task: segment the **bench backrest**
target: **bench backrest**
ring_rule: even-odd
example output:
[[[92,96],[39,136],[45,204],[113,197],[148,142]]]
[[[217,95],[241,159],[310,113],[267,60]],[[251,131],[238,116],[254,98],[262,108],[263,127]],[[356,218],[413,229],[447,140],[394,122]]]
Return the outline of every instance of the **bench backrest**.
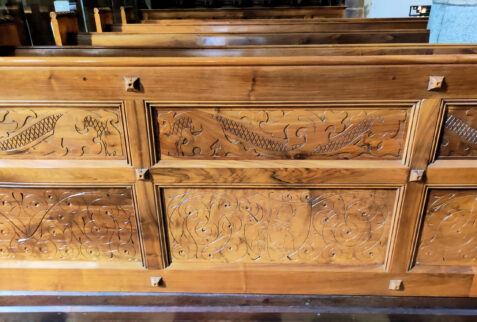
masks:
[[[20,46],[21,44],[20,38],[17,27],[13,18],[9,17],[1,17],[0,20],[0,46]]]
[[[56,46],[75,44],[76,40],[75,36],[78,34],[79,30],[78,21],[76,12],[51,12],[50,14],[51,20],[51,24],[54,38]]]
[[[343,21],[336,20],[331,22],[327,21],[275,19],[257,21],[245,20],[241,20],[240,23],[233,23],[232,20],[223,20],[219,23],[212,20],[198,21],[182,24],[150,24],[146,23],[124,24],[113,25],[111,31],[135,33],[276,33],[299,32],[340,32],[354,30],[390,30],[427,29],[427,20],[416,19],[411,21],[407,20],[374,21],[374,19],[370,19],[365,21],[355,22],[348,19],[343,19]]]
[[[345,6],[325,6],[323,7],[278,7],[272,8],[268,7],[254,8],[230,8],[208,9],[149,9],[141,10],[142,16],[144,20],[157,19],[243,19],[272,18],[315,18],[319,17],[326,18],[340,18],[344,17]]]
[[[112,26],[113,22],[113,14],[111,9],[106,7],[107,8],[94,8],[94,19],[96,27],[96,31],[98,32],[111,31]]]
[[[191,48],[213,46],[232,46],[255,45],[294,45],[317,44],[356,44],[379,43],[428,43],[429,33],[427,30],[404,30],[402,31],[360,31],[336,33],[311,33],[249,34],[164,34],[142,33],[119,33],[115,32],[105,33],[82,33],[77,36],[77,43],[81,45],[103,46],[136,47],[164,47]]]

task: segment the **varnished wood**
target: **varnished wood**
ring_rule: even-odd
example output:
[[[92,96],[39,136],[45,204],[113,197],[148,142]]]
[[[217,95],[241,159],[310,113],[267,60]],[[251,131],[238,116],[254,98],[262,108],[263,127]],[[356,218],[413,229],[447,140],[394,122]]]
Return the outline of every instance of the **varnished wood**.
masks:
[[[18,159],[56,159],[60,158],[77,159],[128,159],[123,122],[123,109],[120,103],[99,105],[98,107],[92,107],[93,104],[59,104],[55,106],[48,104],[31,104],[27,103],[14,105],[0,102],[0,106],[3,106],[0,112],[0,155],[5,159],[13,158]]]
[[[477,232],[477,215],[475,210],[476,206],[477,194],[476,190],[470,189],[431,189],[428,193],[422,228],[419,241],[415,265],[454,266],[474,266],[477,260],[475,236]]]
[[[169,48],[146,48],[142,47],[132,48],[127,48],[128,57],[243,57],[256,57],[265,56],[269,57],[288,56],[353,56],[382,55],[422,55],[477,54],[477,46],[468,45],[402,44],[348,44],[346,45],[290,45],[282,46],[278,45],[258,46],[229,46],[223,47],[187,49]],[[93,49],[88,46],[62,47],[18,47],[9,52],[10,56],[63,57],[79,56],[86,57],[120,57],[124,55],[125,48],[115,47],[97,47]]]
[[[50,12],[51,24],[54,38],[56,46],[61,46],[75,43],[74,35],[78,34],[79,30],[78,22],[76,12]]]
[[[472,102],[466,103],[464,102],[453,105],[447,104],[445,108],[445,113],[443,122],[442,131],[437,157],[439,159],[475,159],[477,156],[477,106]]]
[[[113,14],[110,8],[94,8],[94,19],[96,28],[96,32],[101,32],[110,31],[113,23]]]
[[[20,46],[21,44],[20,38],[17,27],[15,23],[14,19],[11,18],[7,16],[3,17],[0,17],[0,46]]]
[[[341,265],[383,265],[386,257],[386,251],[393,214],[393,203],[397,191],[377,189],[368,190],[352,189],[347,190],[335,189],[292,190],[238,189],[164,189],[164,208],[169,236],[169,251],[173,263],[179,262],[194,265],[201,262],[210,263],[274,263],[287,264],[291,263]]]
[[[386,21],[375,21],[371,19],[365,21],[357,22],[347,19],[331,21],[313,20],[292,20],[284,19],[252,21],[241,21],[235,22],[231,20],[217,21],[213,20],[207,21],[200,20],[188,22],[181,20],[177,22],[167,24],[159,20],[161,23],[156,24],[144,23],[113,25],[112,31],[132,33],[279,33],[302,32],[340,32],[356,30],[365,30],[369,31],[386,30],[404,30],[408,29],[415,30],[420,29],[425,30],[427,26],[427,21],[423,20],[407,21],[409,20],[399,21],[394,20]]]
[[[354,185],[359,184],[398,185],[407,183],[408,169],[398,161],[374,162],[368,161],[364,162],[356,161],[308,161],[302,160],[265,162],[259,161],[224,161],[221,165],[220,161],[214,161],[211,165],[210,161],[182,161],[162,160],[150,170],[158,185],[165,186],[225,186],[229,185],[253,187],[273,186],[278,187],[285,185],[306,186],[327,184],[332,185],[347,184]]]
[[[144,20],[158,19],[232,19],[282,18],[315,18],[319,17],[334,18],[340,18],[344,17],[345,7],[336,6],[324,7],[275,7],[271,8],[267,7],[255,8],[231,8],[209,9],[186,9],[182,10],[168,9],[164,10],[144,9],[140,11]]]
[[[129,6],[121,6],[120,9],[121,23],[124,24],[133,23],[136,19],[134,11],[134,8]]]
[[[221,107],[213,109],[209,108],[155,107],[153,102],[150,106],[153,111],[153,127],[156,131],[157,153],[160,159],[276,159],[402,159],[405,148],[406,135],[411,113],[409,108],[390,107],[386,108],[373,107],[368,109],[364,106],[358,109],[320,106],[298,109],[290,107],[284,107],[280,109],[263,107],[249,108],[245,112],[239,107]]]
[[[35,268],[35,261],[50,261],[49,267],[62,267],[61,262],[66,261],[72,263],[77,262],[76,267],[81,267],[81,262],[91,262],[96,267],[100,267],[103,263],[107,265],[136,263],[140,266],[141,261],[135,215],[130,189],[99,189],[21,188],[1,187],[0,192],[0,255],[2,260],[0,266],[5,265],[30,265]]]
[[[427,191],[474,191],[476,182],[473,159],[438,159],[434,162],[445,113],[458,105],[470,109],[476,97],[475,89],[477,60],[472,47],[429,45],[422,46],[366,47],[383,55],[359,55],[356,47],[350,46],[348,55],[336,56],[266,56],[267,48],[258,48],[260,57],[211,57],[197,53],[197,57],[187,57],[187,51],[167,51],[166,57],[145,57],[123,48],[123,57],[95,57],[102,49],[77,50],[72,57],[21,56],[21,49],[16,56],[0,58],[0,71],[4,80],[1,93],[2,105],[12,114],[50,111],[77,114],[84,110],[98,114],[112,110],[121,119],[122,129],[116,119],[103,121],[124,135],[125,154],[117,159],[104,155],[93,158],[86,154],[73,159],[56,155],[26,159],[18,155],[0,160],[1,186],[9,192],[77,189],[81,193],[114,189],[131,191],[130,197],[121,200],[135,210],[138,249],[145,267],[130,265],[113,269],[98,261],[88,265],[94,269],[63,264],[46,270],[49,260],[31,261],[22,268],[7,262],[0,275],[3,290],[32,290],[170,292],[275,293],[300,294],[361,294],[431,296],[476,296],[474,264],[463,261],[437,266],[419,259],[419,236],[430,236],[422,227],[426,225]],[[200,119],[202,126],[193,125],[209,137],[242,144],[215,123],[216,116],[228,117],[265,137],[282,138],[301,138],[298,129],[315,129],[328,134],[306,138],[322,146],[333,140],[343,127],[354,127],[339,115],[356,118],[376,112],[384,122],[361,137],[363,145],[379,155],[377,159],[360,158],[355,154],[348,159],[304,160],[274,158],[266,153],[259,159],[254,159],[245,152],[233,160],[184,157],[163,158],[161,150],[175,151],[177,139],[156,112],[187,112],[191,118]],[[265,217],[253,214],[264,225],[269,217],[285,221],[255,230],[243,225],[237,234],[251,240],[274,242],[279,246],[272,248],[277,254],[288,254],[290,249],[306,250],[290,242],[304,237],[302,221],[322,214],[341,231],[340,219],[346,212],[349,225],[357,220],[356,214],[374,214],[371,230],[364,228],[362,220],[349,234],[343,229],[345,245],[353,242],[345,236],[383,231],[371,246],[375,257],[363,259],[352,254],[369,254],[367,242],[329,260],[318,258],[288,263],[288,258],[260,251],[262,264],[251,261],[257,251],[252,242],[246,257],[240,257],[240,248],[232,249],[233,257],[224,260],[218,255],[213,260],[193,255],[182,261],[172,254],[171,235],[182,241],[177,245],[195,245],[189,234],[179,235],[182,231],[194,234],[229,229],[227,219],[253,219],[242,205],[247,199]],[[392,55],[385,52],[399,48],[417,50],[457,50],[461,54],[415,55]],[[315,234],[308,237],[320,250],[330,243],[320,221],[309,227]],[[441,91],[427,91],[429,75],[445,75],[446,87]],[[307,192],[313,199],[294,203],[273,197],[276,193],[294,194]],[[141,86],[138,92],[126,92],[124,77],[139,77]],[[78,117],[80,123],[53,134],[68,137],[82,128],[84,117]],[[312,113],[330,128],[303,127]],[[409,172],[415,169],[426,170],[422,182],[409,182]],[[1,134],[9,137],[21,129],[4,116],[10,126]],[[326,202],[329,212],[323,213],[322,195],[337,197],[335,203]],[[466,248],[458,237],[448,244],[449,249]],[[389,290],[390,280],[401,280],[404,286],[398,290]],[[201,245],[222,243],[214,234]],[[138,169],[149,169],[150,177],[137,177]],[[151,276],[163,278],[160,286],[151,286]],[[102,198],[107,205],[120,205],[115,199]],[[208,224],[195,215],[205,216],[212,213]],[[219,207],[238,210],[230,216]],[[381,151],[391,151],[394,157],[382,157]],[[30,116],[24,126],[28,128],[36,118]],[[202,140],[190,132],[188,139]],[[186,199],[184,193],[202,197]],[[280,230],[283,225],[301,228]],[[293,212],[293,206],[307,210]],[[392,149],[385,146],[392,142],[396,144]],[[268,230],[272,239],[263,237]],[[208,144],[199,144],[205,152]],[[178,212],[183,220],[173,218]],[[469,209],[470,201],[461,204]],[[188,220],[197,224],[186,226]],[[293,238],[281,238],[291,233]],[[386,130],[389,123],[394,130]]]
[[[259,45],[285,45],[308,44],[337,44],[360,43],[428,43],[429,31],[425,30],[396,30],[394,31],[373,31],[325,32],[265,34],[254,33],[250,34],[164,34],[138,33],[81,33],[77,35],[77,43],[81,45],[103,46],[154,47],[165,47],[188,48],[207,46]]]

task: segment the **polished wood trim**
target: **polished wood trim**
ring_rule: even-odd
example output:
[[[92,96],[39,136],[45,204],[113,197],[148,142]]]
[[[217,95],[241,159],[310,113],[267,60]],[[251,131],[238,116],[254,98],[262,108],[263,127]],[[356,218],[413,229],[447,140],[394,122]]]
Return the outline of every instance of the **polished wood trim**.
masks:
[[[460,185],[472,185],[477,186],[477,160],[438,160],[428,166],[426,178],[426,183],[429,185],[436,185],[443,186],[447,185],[451,186]]]
[[[284,161],[280,160],[272,161],[212,161],[201,161],[161,160],[150,170],[155,182],[162,187],[169,186],[221,186],[228,185],[253,187],[293,185],[295,186],[334,185],[350,184],[355,185],[368,184],[390,186],[397,186],[407,183],[409,169],[399,161],[324,161],[318,160],[314,161],[304,160]]]
[[[394,243],[394,249],[391,261],[390,268],[390,272],[405,272],[410,268],[412,255],[415,244],[416,232],[418,228],[422,204],[425,197],[425,187],[423,182],[409,182],[406,187],[405,195],[403,199],[403,209],[399,221],[397,234]],[[418,116],[416,133],[413,139],[414,145],[411,152],[410,165],[410,169],[426,169],[428,163],[431,158],[431,153],[433,146],[434,135],[428,135],[435,133],[437,128],[440,104],[440,100],[436,99],[427,99],[422,101],[419,107],[419,116]]]
[[[217,57],[213,58],[205,57],[142,57],[136,60],[126,60],[120,57],[90,57],[86,58],[82,57],[0,57],[0,66],[16,66],[20,67],[31,66],[94,66],[129,67],[178,66],[238,66],[242,65],[263,66],[291,66],[314,65],[406,65],[433,64],[477,64],[477,55],[470,54],[468,55],[433,55],[425,56],[421,55],[391,56],[337,56],[331,57],[327,56],[315,57],[255,57],[251,58],[247,57]]]
[[[290,319],[297,321],[361,320],[372,321],[399,321],[433,319],[453,321],[472,321],[477,314],[474,299],[458,298],[412,297],[340,296],[298,295],[261,295],[245,294],[241,295],[219,294],[188,294],[166,293],[162,294],[152,293],[99,293],[94,292],[84,293],[62,292],[1,292],[0,299],[2,312],[0,318],[5,319],[63,321],[67,319],[78,320],[122,320],[126,319],[147,320],[163,319],[168,320],[207,320],[211,319],[230,320],[255,320],[279,321]]]
[[[17,290],[40,291],[55,291],[59,289],[75,292],[155,292],[159,293],[170,292],[230,293],[279,294],[329,294],[411,296],[453,296],[464,297],[469,296],[473,281],[473,275],[457,274],[399,273],[321,271],[314,266],[304,270],[303,265],[285,265],[271,271],[269,265],[242,265],[227,269],[214,266],[203,267],[191,265],[187,268],[171,266],[164,270],[157,270],[81,269],[13,269],[5,268],[0,278],[4,291]],[[388,290],[389,279],[403,280],[404,288],[400,291]],[[151,287],[150,276],[162,276],[164,283],[162,287]],[[214,281],[214,283],[204,283],[204,281]],[[361,287],[367,285],[366,289]]]

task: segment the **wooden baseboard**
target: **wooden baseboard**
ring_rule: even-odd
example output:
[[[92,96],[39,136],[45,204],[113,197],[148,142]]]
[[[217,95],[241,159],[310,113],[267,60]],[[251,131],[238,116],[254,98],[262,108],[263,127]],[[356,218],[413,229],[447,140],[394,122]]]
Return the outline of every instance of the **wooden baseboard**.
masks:
[[[50,321],[81,320],[101,320],[105,319],[124,320],[145,320],[158,319],[170,321],[183,320],[284,320],[326,320],[330,319],[342,321],[352,320],[373,321],[469,321],[477,319],[477,300],[469,298],[403,297],[351,296],[270,295],[191,294],[168,293],[164,294],[150,293],[111,293],[15,292],[0,292],[0,320],[46,320]]]

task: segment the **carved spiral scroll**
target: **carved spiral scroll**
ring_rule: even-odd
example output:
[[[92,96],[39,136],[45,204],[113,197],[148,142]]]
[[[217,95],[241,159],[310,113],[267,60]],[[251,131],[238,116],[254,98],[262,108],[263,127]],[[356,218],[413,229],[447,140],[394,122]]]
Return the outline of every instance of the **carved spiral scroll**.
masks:
[[[166,212],[171,254],[173,261],[197,262],[256,263],[298,263],[321,264],[383,264],[385,256],[390,227],[395,190],[342,190],[332,189],[322,190],[208,189],[164,189]]]
[[[132,197],[129,189],[46,189],[0,188],[0,260],[37,260],[113,262],[141,262],[134,209],[132,203]]]

